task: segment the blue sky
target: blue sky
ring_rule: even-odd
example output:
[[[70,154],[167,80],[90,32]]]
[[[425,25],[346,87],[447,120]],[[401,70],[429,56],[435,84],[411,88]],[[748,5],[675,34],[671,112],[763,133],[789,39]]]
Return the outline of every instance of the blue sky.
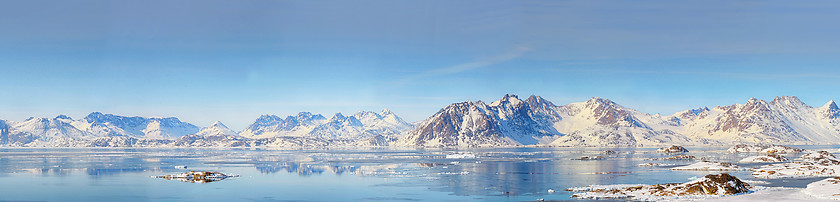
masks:
[[[79,119],[93,111],[126,115],[153,116],[174,116],[203,127],[219,120],[240,131],[261,114],[291,115],[303,110],[329,115],[387,108],[410,121],[423,120],[447,104],[469,100],[497,100],[505,94],[540,95],[558,104],[583,101],[594,96],[612,99],[622,105],[650,113],[669,113],[691,108],[742,103],[751,97],[768,100],[780,95],[795,95],[814,107],[840,97],[840,36],[839,2],[831,1],[786,2],[780,1],[323,1],[3,1],[0,5],[0,119],[22,120],[31,116],[52,117],[63,113]]]

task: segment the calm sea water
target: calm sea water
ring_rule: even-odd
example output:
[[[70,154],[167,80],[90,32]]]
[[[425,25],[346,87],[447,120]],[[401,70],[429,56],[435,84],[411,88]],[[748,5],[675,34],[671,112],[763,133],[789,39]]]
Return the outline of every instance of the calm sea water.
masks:
[[[472,201],[476,200],[499,201],[570,200],[571,193],[563,189],[594,184],[648,184],[685,182],[692,178],[718,172],[692,171],[672,171],[667,167],[636,167],[637,164],[653,162],[687,165],[695,161],[667,161],[650,159],[671,156],[658,153],[653,149],[611,149],[618,152],[602,160],[581,161],[569,159],[597,155],[606,149],[540,148],[522,148],[463,150],[307,150],[298,151],[243,149],[34,149],[0,148],[0,200],[23,201],[403,201]],[[239,177],[208,183],[193,183],[152,178],[150,176],[180,173],[191,170],[207,170],[239,175]],[[726,154],[726,148],[690,148],[688,154],[714,161],[735,162],[751,154]],[[799,179],[795,180],[772,180],[768,186],[802,186],[817,179]],[[469,153],[476,155],[474,159],[451,159],[446,154]],[[742,179],[754,180],[748,171],[729,172]],[[837,151],[838,146],[811,146],[804,148]],[[738,164],[744,166],[758,166],[762,164]]]

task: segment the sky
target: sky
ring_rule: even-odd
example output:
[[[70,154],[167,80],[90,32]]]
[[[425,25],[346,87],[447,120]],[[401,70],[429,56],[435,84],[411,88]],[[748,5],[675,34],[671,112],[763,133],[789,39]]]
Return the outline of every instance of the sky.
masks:
[[[771,101],[775,96],[792,95],[815,107],[840,97],[840,25],[840,2],[834,1],[409,1],[397,0],[369,1],[224,1],[210,0],[88,1],[0,1],[0,119],[18,121],[31,117],[53,117],[63,113],[77,119],[95,111],[120,115],[174,117],[204,127],[218,120],[239,131],[263,114],[286,116],[306,111],[330,116],[335,113],[352,114],[360,110],[377,111],[387,108],[410,122],[423,120],[448,104],[470,100],[495,101],[509,93],[521,96],[539,95],[559,105],[601,97],[643,112],[669,114],[686,109],[743,103],[752,97]]]

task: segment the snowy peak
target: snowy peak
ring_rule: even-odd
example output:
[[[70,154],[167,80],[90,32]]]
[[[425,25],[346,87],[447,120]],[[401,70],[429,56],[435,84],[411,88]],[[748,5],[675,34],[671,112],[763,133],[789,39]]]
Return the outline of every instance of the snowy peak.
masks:
[[[509,105],[512,106],[519,106],[525,103],[517,97],[519,96],[508,94],[507,93],[504,97],[497,101],[491,103],[489,106],[496,107]]]
[[[797,107],[804,106],[808,106],[797,97],[795,96],[776,96],[773,101],[770,102],[773,104],[780,104],[788,106],[793,106]]]
[[[358,119],[353,116],[344,116],[340,113],[336,113],[333,117],[330,118],[328,122],[332,124],[336,124],[339,126],[362,127],[363,125]]]
[[[840,109],[833,100],[830,100],[830,101],[821,107],[819,109],[822,116],[828,119],[840,119]]]
[[[709,112],[711,110],[707,107],[702,107],[702,108],[686,110],[678,113],[674,115],[681,120],[692,120],[703,116]]]
[[[212,125],[208,127],[224,128],[229,128],[220,121],[215,121],[215,122],[211,124]]]
[[[643,128],[647,128],[647,126],[635,117],[631,111],[623,107],[608,99],[594,97],[584,103],[584,108],[581,115],[589,116],[597,120],[597,125],[612,126],[636,127]]]
[[[294,116],[290,116],[285,119],[285,122],[290,125],[316,125],[318,120],[319,121],[326,120],[326,118],[320,114],[313,114],[309,112],[301,112]]]
[[[195,134],[195,135],[204,136],[235,136],[236,132],[230,129],[220,121],[217,121],[207,127],[202,129]]]
[[[524,101],[533,109],[533,108],[537,108],[546,109],[556,107],[553,103],[539,96],[532,95]]]
[[[59,115],[54,118],[55,119],[62,119],[67,120],[71,120],[73,119],[66,115]]]

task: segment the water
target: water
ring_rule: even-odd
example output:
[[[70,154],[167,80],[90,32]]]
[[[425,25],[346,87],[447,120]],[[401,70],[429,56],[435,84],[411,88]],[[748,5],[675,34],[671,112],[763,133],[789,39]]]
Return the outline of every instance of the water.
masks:
[[[653,162],[687,165],[694,161],[667,161],[650,159],[670,156],[654,152],[656,149],[614,149],[618,154],[606,156],[605,160],[578,161],[569,159],[598,155],[605,149],[547,148],[521,148],[462,150],[309,150],[299,151],[240,149],[82,149],[76,148],[58,149],[0,148],[0,200],[53,201],[399,201],[453,201],[476,200],[501,201],[570,200],[571,192],[563,191],[567,188],[595,184],[651,184],[685,182],[692,178],[718,172],[692,171],[672,171],[665,167],[636,167],[637,164]],[[208,183],[191,183],[149,177],[184,172],[190,170],[207,170],[239,175],[239,177]],[[728,154],[725,148],[691,148],[688,154],[714,161],[735,162],[752,154]],[[771,180],[766,186],[788,186],[801,187],[817,179]],[[473,159],[447,159],[446,154],[471,153],[478,157]],[[741,179],[755,180],[748,171],[729,171]],[[815,146],[808,149],[827,149],[837,153],[837,146]],[[743,166],[756,167],[762,164],[738,164]],[[548,193],[547,189],[555,189],[555,193]]]

